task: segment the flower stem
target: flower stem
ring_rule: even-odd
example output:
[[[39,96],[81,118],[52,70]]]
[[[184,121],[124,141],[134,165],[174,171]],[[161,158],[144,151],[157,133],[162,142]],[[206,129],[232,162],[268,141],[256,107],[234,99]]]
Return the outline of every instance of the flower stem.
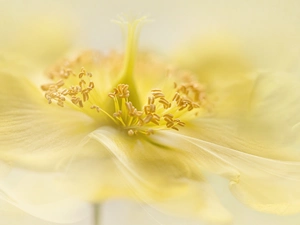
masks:
[[[94,220],[94,225],[101,225],[101,211],[100,213],[101,208],[100,204],[95,203],[93,206],[93,213],[94,217],[93,222]]]

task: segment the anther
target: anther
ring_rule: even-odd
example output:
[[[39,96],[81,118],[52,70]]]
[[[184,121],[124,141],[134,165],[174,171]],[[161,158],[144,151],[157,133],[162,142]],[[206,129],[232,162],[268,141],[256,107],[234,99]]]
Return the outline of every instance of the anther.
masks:
[[[144,120],[142,121],[146,124],[148,123],[152,120],[153,116],[152,114],[148,114]]]
[[[87,84],[86,83],[84,80],[80,80],[79,85],[82,89],[83,85]]]
[[[159,103],[163,104],[163,106],[166,110],[167,109],[171,107],[171,103],[170,103],[164,98],[160,98],[159,101]]]
[[[100,108],[98,106],[94,105],[90,107],[92,109],[96,109],[98,113],[99,111],[100,113]]]
[[[179,129],[177,127],[173,126],[171,128],[177,131],[179,131]]]
[[[148,105],[153,104],[154,104],[155,98],[153,97],[148,97]]]
[[[89,88],[93,89],[94,87],[94,83],[91,81],[90,80],[89,87]]]
[[[160,98],[164,98],[165,97],[163,93],[159,92],[152,92],[152,96],[153,95],[155,99]]]
[[[169,114],[164,114],[163,117],[166,117],[172,119],[174,116],[173,115],[168,113]]]
[[[120,111],[113,113],[113,117],[118,118],[120,118],[122,116],[122,112],[120,109]]]
[[[146,132],[147,136],[148,135],[154,134],[154,133],[153,129],[148,129]]]
[[[128,135],[131,136],[135,135],[135,132],[131,129],[129,130],[128,131]]]
[[[63,101],[59,100],[57,101],[57,105],[58,105],[62,107],[64,106]]]
[[[172,101],[176,101],[177,102],[180,98],[180,94],[177,92],[176,92],[172,100]]]

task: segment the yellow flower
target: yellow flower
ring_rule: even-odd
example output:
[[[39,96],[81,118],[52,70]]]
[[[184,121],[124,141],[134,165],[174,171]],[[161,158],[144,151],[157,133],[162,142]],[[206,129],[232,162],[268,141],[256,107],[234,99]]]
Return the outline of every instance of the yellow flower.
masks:
[[[146,18],[141,18],[132,22],[120,21],[123,27],[127,29],[127,39],[125,55],[114,52],[104,54],[94,51],[87,51],[71,59],[61,61],[47,71],[48,81],[38,86],[40,79],[25,77],[1,70],[0,99],[1,104],[0,117],[0,142],[1,146],[0,157],[6,167],[16,167],[46,173],[50,178],[45,183],[67,193],[93,202],[97,202],[112,198],[135,198],[171,213],[218,222],[227,222],[231,219],[229,214],[218,201],[212,189],[205,180],[204,172],[210,172],[226,177],[230,182],[230,188],[238,199],[257,210],[271,213],[286,214],[298,212],[300,207],[300,164],[287,157],[281,158],[283,151],[292,152],[293,148],[285,147],[279,143],[268,143],[270,134],[257,137],[257,130],[261,134],[269,129],[261,115],[256,123],[253,111],[245,114],[244,104],[231,104],[236,100],[240,103],[246,103],[255,98],[253,105],[249,109],[259,113],[256,102],[264,102],[253,97],[256,93],[256,83],[250,75],[226,85],[226,91],[233,87],[230,98],[224,98],[223,82],[215,84],[214,88],[207,90],[209,84],[198,82],[199,75],[173,67],[157,56],[146,53],[136,56],[137,36],[140,24]],[[26,201],[31,205],[40,206],[39,197],[45,194],[46,189],[27,193]],[[23,188],[21,180],[18,185]],[[30,182],[26,179],[22,182]],[[238,90],[242,93],[233,92]]]

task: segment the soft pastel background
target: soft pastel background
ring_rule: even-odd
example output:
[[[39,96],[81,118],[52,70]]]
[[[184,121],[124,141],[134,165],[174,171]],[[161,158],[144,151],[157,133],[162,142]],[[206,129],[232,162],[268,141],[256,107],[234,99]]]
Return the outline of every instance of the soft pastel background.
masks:
[[[138,14],[143,15],[147,14],[155,21],[144,26],[141,34],[140,45],[163,53],[170,54],[193,39],[207,40],[211,37],[225,37],[230,39],[257,68],[276,70],[299,70],[300,48],[300,1],[296,0],[279,1],[275,0],[250,0],[246,1],[232,0],[224,1],[194,0],[154,0],[150,1],[128,0],[113,0],[109,1],[99,0],[74,0],[64,1],[34,0],[18,1],[14,0],[0,1],[0,52],[7,52],[27,54],[31,61],[39,61],[46,62],[53,61],[62,53],[72,48],[74,52],[78,49],[91,48],[107,51],[114,48],[121,49],[123,40],[119,27],[109,21],[122,13],[134,15]],[[197,225],[206,224],[171,217],[142,205],[125,201],[111,201],[104,204],[102,208],[102,225],[160,225]],[[209,175],[214,188],[225,206],[232,214],[234,218],[234,225],[248,225],[252,224],[271,225],[300,225],[300,214],[285,217],[263,214],[252,210],[243,205],[233,198],[228,189],[228,182],[220,178]],[[0,207],[0,225],[10,224],[15,225],[39,224],[46,225],[54,224],[33,217],[2,201]],[[90,216],[75,225],[88,225],[92,223],[92,210],[90,210]]]

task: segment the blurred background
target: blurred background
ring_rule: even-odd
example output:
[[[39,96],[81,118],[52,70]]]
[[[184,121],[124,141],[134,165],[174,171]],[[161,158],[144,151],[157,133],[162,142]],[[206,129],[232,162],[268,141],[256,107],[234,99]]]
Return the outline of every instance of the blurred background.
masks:
[[[40,45],[46,41],[56,43],[57,47],[51,51],[65,50],[70,47],[85,48],[94,48],[102,50],[121,49],[123,39],[119,27],[110,22],[122,13],[129,15],[147,15],[154,20],[143,27],[140,42],[141,46],[169,53],[196,39],[204,40],[223,37],[229,39],[237,46],[251,56],[251,60],[264,67],[277,67],[291,63],[292,59],[299,60],[299,45],[300,3],[296,0],[281,1],[277,0],[251,0],[245,1],[231,0],[227,1],[185,0],[142,1],[134,0],[112,0],[108,2],[100,0],[86,0],[45,1],[31,0],[23,1],[17,0],[5,1],[1,0],[1,18],[0,25],[2,29],[0,46],[2,50],[7,49],[18,51],[22,50],[41,55],[43,50]]]
[[[31,62],[41,62],[46,65],[50,64],[58,58],[68,52],[75,52],[82,49],[97,49],[103,51],[108,51],[112,49],[122,50],[124,40],[118,26],[110,22],[122,13],[130,15],[149,15],[153,22],[146,24],[141,31],[140,46],[145,49],[150,49],[172,57],[174,54],[180,58],[180,50],[193,49],[199,48],[200,53],[222,54],[233,48],[255,68],[265,70],[274,70],[299,71],[300,47],[300,1],[296,0],[249,0],[245,1],[233,0],[224,1],[194,0],[155,0],[149,1],[127,0],[112,0],[108,1],[100,0],[76,0],[52,1],[46,0],[6,1],[0,0],[0,58],[4,55],[25,55]],[[204,225],[208,224],[172,217],[156,211],[149,207],[123,200],[106,202],[101,208],[101,214],[102,225],[131,225],[135,224],[144,225]],[[232,213],[234,220],[234,225],[248,225],[252,224],[271,225],[300,225],[300,215],[284,216],[269,215],[253,211],[240,203],[231,195],[228,189],[228,182],[221,178],[210,175],[208,177],[225,207]],[[2,201],[0,207],[0,225],[12,224],[21,225],[34,224],[51,225],[55,223],[46,222],[25,213]],[[84,221],[80,221],[75,225],[88,225],[93,223],[92,207],[88,216]],[[211,46],[213,50],[207,50],[204,46]]]

